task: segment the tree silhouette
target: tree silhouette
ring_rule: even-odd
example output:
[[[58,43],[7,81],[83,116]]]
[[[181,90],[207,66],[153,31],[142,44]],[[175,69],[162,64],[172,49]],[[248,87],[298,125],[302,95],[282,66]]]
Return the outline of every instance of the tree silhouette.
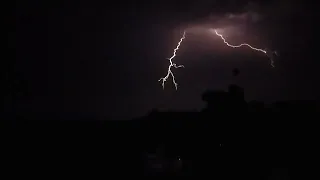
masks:
[[[233,76],[238,76],[240,72],[241,71],[237,68],[234,68],[232,72]]]

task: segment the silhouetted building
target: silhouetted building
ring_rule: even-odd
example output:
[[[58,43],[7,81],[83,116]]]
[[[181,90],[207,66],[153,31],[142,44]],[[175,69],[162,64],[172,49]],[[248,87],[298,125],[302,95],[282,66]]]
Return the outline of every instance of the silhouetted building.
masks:
[[[259,101],[252,101],[248,103],[248,111],[251,112],[259,112],[266,111],[265,108],[264,103]]]
[[[228,87],[229,103],[229,110],[231,111],[235,111],[242,112],[247,110],[247,104],[244,98],[244,89],[239,86],[232,84]]]
[[[204,93],[203,92],[202,98],[206,103],[207,101],[207,106],[204,110],[204,112],[221,112],[225,111],[226,112],[235,111],[242,112],[240,111],[245,111],[247,108],[246,102],[244,99],[244,92],[242,88],[236,85],[230,85],[228,89],[228,92],[222,91],[208,91]]]
[[[228,108],[229,100],[229,96],[228,92],[223,91],[219,90],[216,90],[212,91],[208,91],[202,94],[202,100],[206,102],[207,103],[207,107],[202,111],[206,112],[221,111],[227,110],[226,109]]]

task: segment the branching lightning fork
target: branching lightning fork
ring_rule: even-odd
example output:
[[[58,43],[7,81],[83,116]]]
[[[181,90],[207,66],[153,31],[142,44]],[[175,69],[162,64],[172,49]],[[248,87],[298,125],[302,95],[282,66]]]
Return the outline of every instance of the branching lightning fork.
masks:
[[[173,54],[170,58],[166,58],[168,59],[170,64],[169,64],[166,76],[163,77],[158,80],[158,81],[162,81],[162,86],[164,90],[164,87],[165,83],[170,76],[172,77],[172,81],[175,86],[176,90],[178,85],[175,80],[175,77],[171,69],[172,67],[176,68],[185,67],[182,65],[178,65],[172,61],[176,56],[177,50],[179,50],[179,48],[182,42],[185,38],[186,31],[184,31],[182,36],[176,47],[173,52]],[[243,43],[239,45],[232,45],[227,42],[223,36],[223,35],[218,33],[217,30],[214,29],[215,34],[220,37],[227,46],[234,48],[239,48],[243,46],[246,46],[252,49],[253,50],[261,52],[267,55],[271,62],[271,66],[275,68],[274,64],[273,55],[279,56],[278,55],[276,51],[275,51],[271,53],[269,51],[257,48],[254,47],[249,44],[245,43]]]
[[[174,50],[173,54],[170,58],[166,58],[169,60],[170,64],[169,64],[166,76],[163,77],[158,80],[158,81],[162,81],[162,86],[164,90],[165,81],[166,82],[170,75],[172,76],[172,80],[175,86],[175,87],[177,91],[177,85],[178,85],[175,80],[175,77],[171,69],[172,67],[177,68],[185,67],[182,65],[178,65],[171,60],[174,59],[176,55],[176,53],[180,46],[182,42],[185,38],[186,31],[184,31],[182,36],[175,49]]]
[[[271,62],[271,66],[274,67],[276,66],[274,66],[274,62],[272,56],[273,55],[268,55],[268,52],[265,50],[257,48],[254,47],[249,44],[245,43],[243,43],[239,45],[232,45],[227,42],[223,36],[223,35],[218,33],[217,30],[214,30],[216,35],[220,37],[227,46],[234,48],[238,48],[244,46],[246,46],[252,49],[253,50],[261,52],[267,55],[269,58]],[[274,53],[277,55],[275,51]]]

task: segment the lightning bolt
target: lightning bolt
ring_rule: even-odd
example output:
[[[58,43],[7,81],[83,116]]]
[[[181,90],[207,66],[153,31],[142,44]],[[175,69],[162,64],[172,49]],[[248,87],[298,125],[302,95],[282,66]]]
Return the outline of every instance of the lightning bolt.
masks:
[[[272,53],[270,56],[267,51],[262,49],[256,48],[250,45],[251,44],[243,43],[239,45],[232,45],[227,42],[223,36],[223,35],[218,33],[217,30],[214,30],[216,35],[220,37],[227,46],[234,48],[238,48],[244,46],[246,46],[252,49],[253,50],[261,52],[267,55],[271,62],[270,63],[272,67],[276,67],[274,65],[274,61],[272,57]],[[275,55],[277,55],[276,51],[275,53],[274,51]]]
[[[172,77],[172,81],[175,86],[176,90],[178,85],[175,80],[175,77],[171,69],[172,67],[177,68],[185,67],[182,65],[178,65],[172,61],[176,56],[177,51],[179,48],[182,42],[185,38],[186,31],[184,31],[182,37],[181,36],[180,40],[177,45],[173,52],[173,54],[170,58],[166,58],[168,59],[170,64],[169,64],[166,76],[163,77],[158,80],[159,82],[162,81],[162,86],[164,90],[164,87],[165,83],[170,76]]]
[[[182,36],[175,49],[174,48],[173,54],[170,58],[166,58],[169,60],[169,64],[166,76],[163,77],[158,80],[159,82],[162,81],[162,86],[164,90],[165,83],[171,75],[172,79],[172,81],[177,91],[178,85],[175,80],[175,76],[174,75],[171,68],[174,67],[174,68],[178,68],[185,67],[182,65],[178,65],[172,61],[176,56],[176,54],[179,49],[181,44],[185,38],[186,32],[187,31],[184,31]],[[232,45],[227,42],[223,36],[223,35],[218,33],[217,30],[214,29],[215,34],[220,37],[227,46],[234,48],[239,48],[243,46],[246,46],[252,49],[253,50],[261,52],[265,54],[269,58],[271,62],[270,63],[272,67],[275,67],[273,57],[273,55],[279,56],[278,55],[276,51],[272,52],[271,52],[261,49],[254,47],[249,44],[245,43],[243,43],[239,45]]]

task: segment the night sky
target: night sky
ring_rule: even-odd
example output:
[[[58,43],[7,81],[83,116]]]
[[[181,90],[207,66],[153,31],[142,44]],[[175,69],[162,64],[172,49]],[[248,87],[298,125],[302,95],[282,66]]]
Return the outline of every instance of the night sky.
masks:
[[[9,35],[9,47],[15,51],[15,60],[6,70],[9,89],[6,104],[7,110],[23,116],[35,116],[50,115],[64,118],[93,117],[103,119],[121,119],[142,116],[154,108],[165,110],[199,110],[205,106],[200,94],[209,89],[226,89],[230,83],[236,83],[244,88],[246,100],[261,100],[268,103],[278,100],[301,99],[314,99],[319,97],[318,74],[318,58],[315,40],[318,36],[316,14],[312,5],[287,0],[261,1],[236,1],[226,0],[222,1],[204,0],[176,2],[172,1],[140,1],[124,2],[71,0],[67,1],[50,1],[31,0],[27,1],[17,1],[15,11],[15,27]],[[269,59],[265,55],[246,48],[236,49],[229,48],[215,35],[209,32],[209,28],[225,29],[224,34],[229,42],[235,44],[247,42],[261,48],[276,50],[279,54],[275,61],[275,68],[271,68]],[[173,61],[186,67],[182,69],[173,69],[179,86],[177,92],[170,79],[163,90],[158,79],[166,75],[169,62],[166,58],[170,57],[185,28],[187,31],[186,38]],[[240,74],[236,78],[232,76],[232,68],[240,68]]]

